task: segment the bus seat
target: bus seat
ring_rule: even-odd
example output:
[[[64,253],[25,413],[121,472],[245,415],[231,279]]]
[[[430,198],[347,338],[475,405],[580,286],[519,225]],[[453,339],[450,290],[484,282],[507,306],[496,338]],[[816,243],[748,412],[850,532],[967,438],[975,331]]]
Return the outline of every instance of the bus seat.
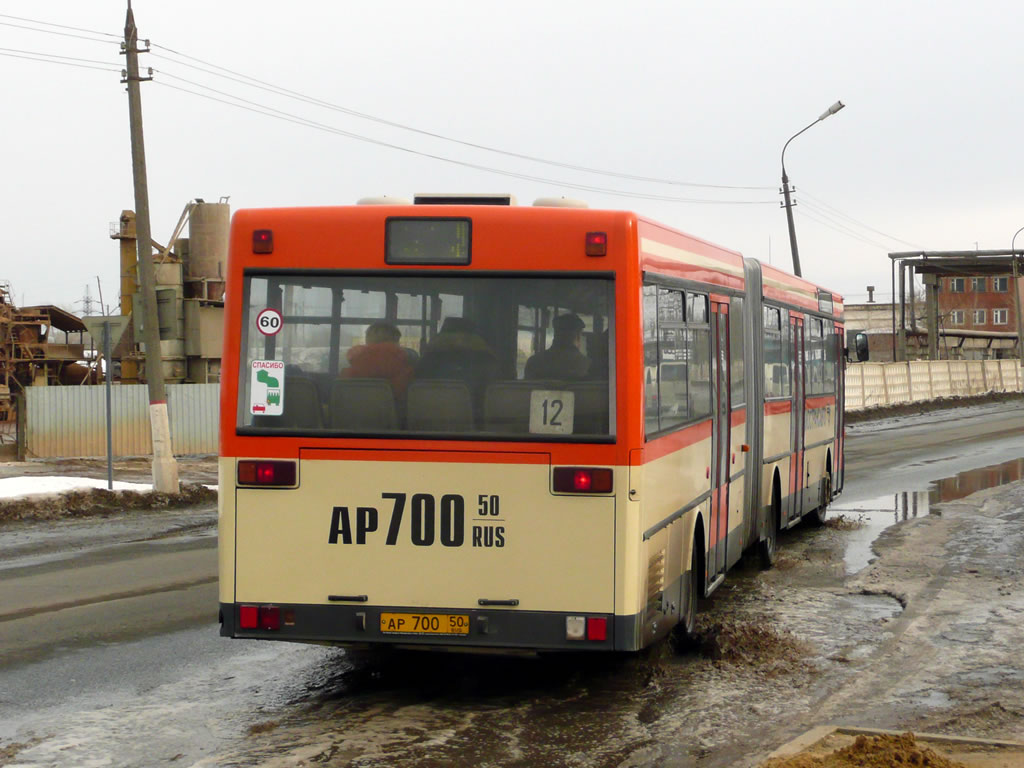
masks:
[[[467,432],[473,430],[473,407],[469,387],[461,380],[432,379],[412,381],[407,392],[407,426],[410,431],[446,432]]]
[[[332,383],[329,403],[330,425],[332,429],[356,430],[361,431],[395,430],[398,426],[397,412],[394,395],[390,382],[386,379],[365,378],[337,379]]]
[[[609,386],[607,381],[573,383],[569,389],[575,394],[574,415],[574,434],[593,434],[608,435],[608,392]]]
[[[531,392],[535,390],[562,389],[561,385],[552,382],[511,380],[494,382],[487,387],[484,402],[484,424],[487,431],[506,433],[529,433]]]
[[[321,429],[323,425],[323,417],[320,398],[315,382],[310,378],[303,376],[293,376],[286,373],[285,382],[283,411],[282,415],[273,422],[273,426],[308,429]]]

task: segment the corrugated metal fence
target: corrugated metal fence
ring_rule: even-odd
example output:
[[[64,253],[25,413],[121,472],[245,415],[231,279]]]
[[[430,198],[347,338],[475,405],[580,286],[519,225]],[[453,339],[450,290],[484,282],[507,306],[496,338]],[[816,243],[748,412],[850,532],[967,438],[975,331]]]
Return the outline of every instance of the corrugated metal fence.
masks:
[[[106,392],[103,386],[28,387],[27,456],[32,457],[97,457],[106,455]],[[167,386],[168,408],[173,452],[177,455],[218,453],[219,384],[178,384]],[[113,451],[116,456],[149,455],[152,449],[148,393],[146,385],[114,385],[111,398]]]

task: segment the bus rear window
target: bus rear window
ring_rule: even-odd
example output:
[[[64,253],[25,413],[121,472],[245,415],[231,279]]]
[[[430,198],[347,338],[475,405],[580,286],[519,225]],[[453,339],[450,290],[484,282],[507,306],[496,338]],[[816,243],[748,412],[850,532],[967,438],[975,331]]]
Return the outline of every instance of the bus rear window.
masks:
[[[418,274],[274,274],[246,276],[237,423],[242,433],[293,435],[545,440],[607,440],[613,435],[613,281],[610,277],[486,276]]]

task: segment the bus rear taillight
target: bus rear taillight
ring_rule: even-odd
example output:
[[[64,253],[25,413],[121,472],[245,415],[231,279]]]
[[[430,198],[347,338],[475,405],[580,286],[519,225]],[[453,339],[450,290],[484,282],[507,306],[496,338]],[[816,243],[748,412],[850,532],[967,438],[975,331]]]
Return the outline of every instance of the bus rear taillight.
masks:
[[[274,461],[240,460],[237,466],[237,482],[241,486],[280,487],[287,486],[294,486],[296,482],[296,463],[291,461]]]
[[[602,642],[607,641],[607,617],[566,616],[566,639],[570,640]]]
[[[244,629],[258,629],[272,631],[280,630],[281,625],[281,612],[279,606],[271,605],[258,606],[254,605],[240,605],[239,610],[239,628]]]
[[[611,468],[558,467],[553,470],[553,490],[558,493],[610,493],[613,486]]]

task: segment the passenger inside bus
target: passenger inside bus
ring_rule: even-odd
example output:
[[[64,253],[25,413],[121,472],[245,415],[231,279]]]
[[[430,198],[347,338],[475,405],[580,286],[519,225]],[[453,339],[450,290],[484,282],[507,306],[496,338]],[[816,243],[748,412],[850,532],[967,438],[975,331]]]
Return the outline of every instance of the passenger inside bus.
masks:
[[[591,367],[591,361],[580,351],[584,323],[576,313],[567,313],[556,316],[552,324],[554,335],[551,346],[546,350],[536,353],[527,361],[524,375],[525,379],[544,380],[581,380],[587,378]]]
[[[468,391],[474,418],[479,418],[484,392],[488,383],[498,376],[499,362],[497,357],[482,337],[477,333],[475,325],[467,318],[450,316],[445,319],[438,334],[424,349],[420,361],[415,367],[414,376],[415,380],[445,380],[449,382],[460,382]]]
[[[400,346],[401,333],[395,325],[387,322],[375,322],[367,328],[365,339],[367,343],[350,348],[346,356],[350,365],[341,371],[341,378],[370,378],[385,379],[390,382],[395,397],[401,400],[404,396],[414,372],[412,351]]]

